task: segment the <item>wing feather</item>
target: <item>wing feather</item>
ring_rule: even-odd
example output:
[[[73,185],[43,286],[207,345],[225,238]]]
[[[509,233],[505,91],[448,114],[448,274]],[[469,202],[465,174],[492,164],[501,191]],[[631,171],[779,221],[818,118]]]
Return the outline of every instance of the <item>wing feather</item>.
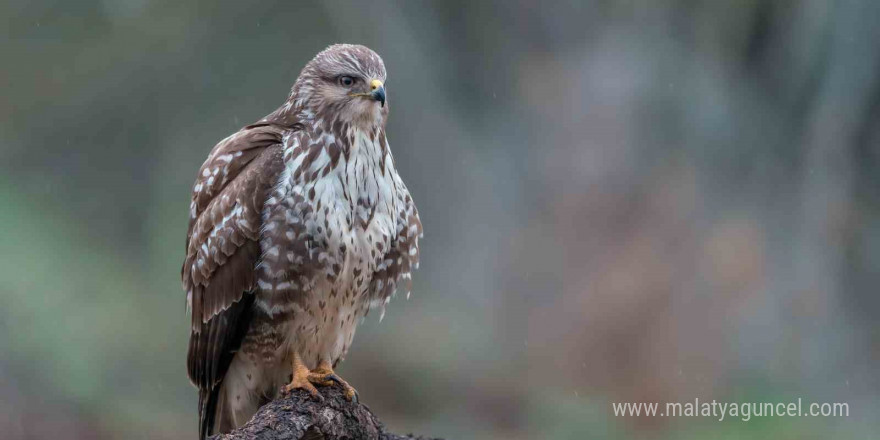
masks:
[[[252,304],[255,281],[254,270],[260,256],[259,240],[263,205],[283,168],[281,141],[288,127],[270,123],[259,123],[247,127],[218,143],[200,169],[193,191],[190,209],[191,216],[186,241],[186,254],[181,273],[188,304],[192,312],[191,331],[187,359],[188,378],[200,389],[200,437],[204,438],[212,428],[218,388],[247,329]]]
[[[250,126],[220,142],[213,150],[201,168],[194,189],[191,205],[191,216],[186,245],[186,256],[182,269],[182,278],[188,304],[192,311],[192,329],[197,332],[202,325],[242,296],[253,284],[252,269],[259,252],[250,252],[236,259],[233,270],[222,275],[226,277],[219,282],[212,281],[215,272],[222,267],[248,242],[259,241],[262,206],[282,167],[280,141],[286,127],[265,123]]]

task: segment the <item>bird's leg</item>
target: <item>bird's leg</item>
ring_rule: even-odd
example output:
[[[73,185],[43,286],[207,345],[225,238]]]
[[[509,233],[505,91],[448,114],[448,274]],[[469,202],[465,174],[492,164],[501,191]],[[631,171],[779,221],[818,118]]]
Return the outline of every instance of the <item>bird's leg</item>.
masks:
[[[323,399],[313,384],[311,377],[312,374],[303,362],[300,356],[297,352],[294,352],[292,364],[292,377],[291,382],[282,388],[283,392],[289,392],[295,389],[303,389],[309,392],[314,397],[320,400]]]
[[[356,390],[349,384],[335,373],[332,368],[332,364],[328,361],[324,360],[319,363],[318,367],[311,371],[308,378],[311,383],[322,385],[331,385],[335,383],[341,386],[345,392],[345,396],[348,400],[357,402],[358,394]]]

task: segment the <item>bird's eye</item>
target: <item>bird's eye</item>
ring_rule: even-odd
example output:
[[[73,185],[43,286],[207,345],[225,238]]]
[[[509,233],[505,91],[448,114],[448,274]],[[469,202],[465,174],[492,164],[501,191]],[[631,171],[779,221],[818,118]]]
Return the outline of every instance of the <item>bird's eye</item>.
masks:
[[[349,76],[342,76],[340,77],[339,78],[339,84],[346,87],[349,87],[354,84],[355,80],[353,77]]]

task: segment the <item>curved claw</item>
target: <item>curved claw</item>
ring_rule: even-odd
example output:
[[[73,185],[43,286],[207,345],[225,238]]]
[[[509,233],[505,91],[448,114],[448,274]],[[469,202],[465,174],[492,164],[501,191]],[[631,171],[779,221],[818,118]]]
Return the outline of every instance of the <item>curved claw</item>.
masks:
[[[326,381],[331,381],[341,385],[343,382],[341,378],[339,378],[339,376],[334,373],[331,373],[326,375],[322,378]]]
[[[334,384],[342,387],[344,391],[347,400],[357,403],[359,398],[357,391],[349,384],[335,373],[333,371],[328,373],[319,373],[309,378],[315,383],[321,385],[332,385]]]

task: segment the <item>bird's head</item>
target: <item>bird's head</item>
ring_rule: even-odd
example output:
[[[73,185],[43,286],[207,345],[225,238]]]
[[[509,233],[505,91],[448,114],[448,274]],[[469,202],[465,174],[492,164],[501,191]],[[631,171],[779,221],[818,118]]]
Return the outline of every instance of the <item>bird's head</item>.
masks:
[[[369,48],[360,45],[338,44],[329,47],[318,54],[306,65],[295,84],[291,93],[294,107],[306,115],[329,124],[336,122],[351,123],[363,126],[364,128],[382,126],[388,113],[387,97],[385,89],[386,70],[381,57]]]

